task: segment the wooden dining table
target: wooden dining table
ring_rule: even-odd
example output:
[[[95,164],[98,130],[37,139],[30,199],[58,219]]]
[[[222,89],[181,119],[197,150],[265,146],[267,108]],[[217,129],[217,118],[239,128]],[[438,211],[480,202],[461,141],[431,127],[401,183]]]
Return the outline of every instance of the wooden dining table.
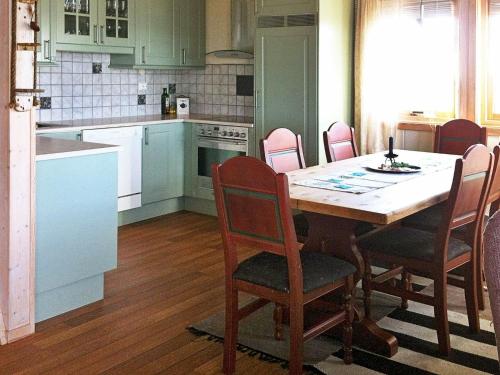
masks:
[[[302,251],[327,251],[354,264],[358,268],[357,278],[361,280],[364,270],[363,259],[356,245],[356,231],[361,223],[369,223],[381,228],[394,224],[408,216],[442,202],[447,199],[451,186],[455,162],[459,156],[453,155],[400,150],[394,150],[399,156],[397,161],[422,167],[419,172],[408,174],[393,174],[378,172],[371,172],[369,168],[376,168],[386,161],[383,153],[377,153],[299,170],[287,173],[289,180],[289,186],[292,208],[302,211],[306,216],[309,226],[308,236]],[[398,348],[397,338],[378,327],[376,322],[363,318],[361,312],[356,309],[356,321],[354,325],[354,339],[356,344],[367,349],[390,357],[396,353]],[[361,176],[361,178],[389,181],[385,186],[363,193],[354,193],[307,186],[311,180],[320,179],[325,180],[325,176],[346,177]]]

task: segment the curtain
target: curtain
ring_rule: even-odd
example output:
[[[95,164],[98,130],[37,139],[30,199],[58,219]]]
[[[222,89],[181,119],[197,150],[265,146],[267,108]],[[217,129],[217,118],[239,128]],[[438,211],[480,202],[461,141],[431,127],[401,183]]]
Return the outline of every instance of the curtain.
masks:
[[[458,75],[458,51],[456,23],[454,16],[454,0],[359,0],[357,4],[356,17],[355,52],[355,122],[358,145],[362,154],[377,152],[386,149],[389,136],[395,136],[397,127],[403,114],[408,115],[412,112],[423,112],[429,117],[453,117],[456,103],[456,83]]]

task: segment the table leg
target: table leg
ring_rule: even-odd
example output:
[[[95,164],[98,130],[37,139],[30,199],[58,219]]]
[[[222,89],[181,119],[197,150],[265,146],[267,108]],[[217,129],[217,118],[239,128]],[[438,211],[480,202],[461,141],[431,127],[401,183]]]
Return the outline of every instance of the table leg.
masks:
[[[353,264],[357,267],[358,271],[355,278],[356,283],[361,279],[364,272],[364,264],[363,259],[356,245],[355,232],[358,222],[352,220],[331,216],[308,212],[304,212],[307,218],[309,225],[308,237],[302,251],[317,251],[320,249],[326,252],[330,252],[336,256]],[[362,314],[355,307],[355,321],[353,325],[354,332],[353,333],[354,343],[359,346],[374,352],[390,357],[397,353],[398,346],[397,340],[394,336],[378,327],[376,323],[370,319],[366,318],[362,318]]]

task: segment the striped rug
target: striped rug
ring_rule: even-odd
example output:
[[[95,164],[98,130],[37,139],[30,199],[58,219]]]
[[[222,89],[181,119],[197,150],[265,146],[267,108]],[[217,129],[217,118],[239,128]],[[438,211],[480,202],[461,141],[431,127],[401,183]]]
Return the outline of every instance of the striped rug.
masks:
[[[399,343],[398,353],[391,358],[382,357],[355,347],[353,355],[354,363],[349,366],[345,366],[342,360],[342,350],[337,351],[325,360],[313,366],[324,374],[443,374],[457,375],[462,374],[499,374],[499,367],[494,330],[489,321],[481,320],[481,331],[478,335],[469,333],[467,316],[459,313],[448,311],[450,326],[450,339],[453,353],[448,357],[443,357],[438,354],[437,336],[434,327],[434,313],[432,307],[411,302],[408,310],[397,309],[379,321],[378,325],[396,336]]]

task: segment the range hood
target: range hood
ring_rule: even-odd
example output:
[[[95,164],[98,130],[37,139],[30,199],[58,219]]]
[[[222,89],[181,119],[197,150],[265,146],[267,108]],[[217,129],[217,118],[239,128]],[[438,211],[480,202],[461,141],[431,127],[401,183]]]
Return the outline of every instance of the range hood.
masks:
[[[222,50],[213,51],[207,54],[214,55],[221,58],[230,58],[253,59],[255,32],[255,0],[231,0],[231,48]]]

